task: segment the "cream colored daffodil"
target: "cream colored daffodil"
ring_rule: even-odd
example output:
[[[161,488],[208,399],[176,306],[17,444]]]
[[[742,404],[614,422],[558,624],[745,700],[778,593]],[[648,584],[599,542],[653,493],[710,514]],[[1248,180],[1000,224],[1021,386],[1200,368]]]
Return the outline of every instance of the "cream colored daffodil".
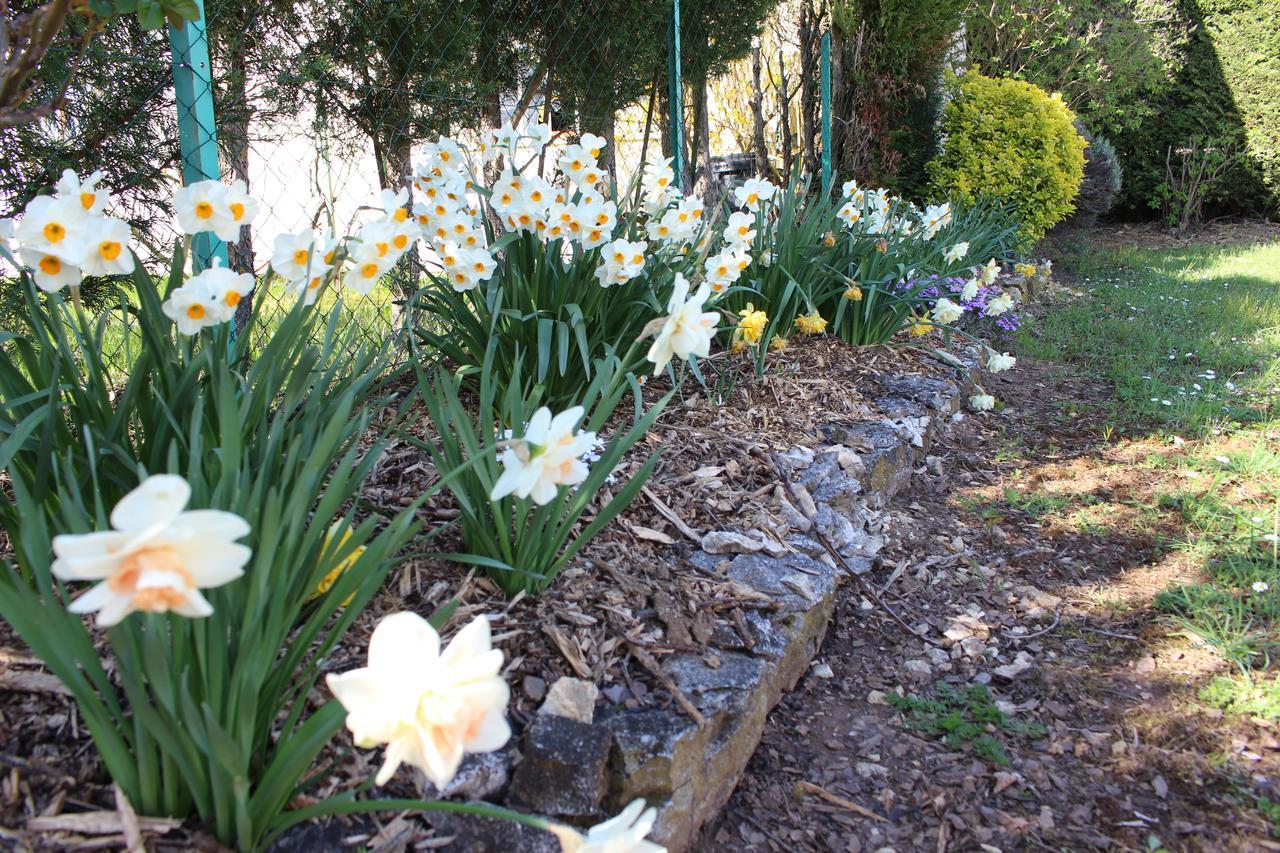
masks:
[[[595,442],[595,432],[575,432],[575,427],[584,415],[583,406],[575,406],[553,417],[548,407],[541,407],[534,413],[522,438],[511,441],[500,457],[504,470],[491,491],[490,499],[495,501],[512,494],[521,499],[529,498],[539,505],[546,504],[556,497],[560,486],[578,485],[586,479],[590,470],[580,457],[591,450]]]
[[[499,674],[503,663],[503,652],[492,648],[488,620],[481,615],[462,629],[442,652],[438,633],[424,618],[412,612],[398,612],[381,619],[370,638],[367,667],[327,676],[327,685],[347,711],[346,723],[356,745],[363,748],[386,744],[385,760],[374,781],[385,785],[403,762],[420,769],[437,788],[443,788],[454,776],[465,754],[497,751],[509,741],[510,731],[505,715],[510,690]]]
[[[654,320],[647,325],[641,336],[657,335],[645,358],[654,364],[654,375],[659,375],[675,355],[687,361],[693,357],[708,357],[718,318],[717,312],[703,312],[702,308],[711,294],[710,286],[705,281],[692,296],[688,296],[689,284],[682,274],[676,272],[674,289],[668,305],[668,315]]]
[[[217,510],[184,510],[190,498],[190,487],[181,476],[163,474],[150,476],[117,503],[109,518],[113,530],[83,534],[65,534],[54,537],[52,575],[64,581],[102,581],[72,602],[69,609],[80,614],[96,612],[98,626],[114,626],[134,611],[175,613],[191,618],[206,617],[214,611],[199,589],[217,587],[241,577],[252,552],[247,546],[234,542],[251,532],[247,521],[234,514]]]
[[[964,310],[960,305],[945,297],[939,297],[934,304],[932,311],[932,318],[935,323],[945,325],[953,323],[963,316]]]
[[[645,839],[657,821],[657,808],[646,808],[645,800],[637,799],[632,802],[616,817],[588,829],[585,835],[573,828],[558,824],[551,825],[549,829],[560,842],[563,853],[665,853],[665,847]]]

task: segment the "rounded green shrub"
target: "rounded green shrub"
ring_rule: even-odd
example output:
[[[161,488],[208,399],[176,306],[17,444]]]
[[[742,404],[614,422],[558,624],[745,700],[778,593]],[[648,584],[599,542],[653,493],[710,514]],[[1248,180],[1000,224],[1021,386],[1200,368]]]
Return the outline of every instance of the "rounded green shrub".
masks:
[[[943,112],[941,130],[945,141],[942,152],[928,164],[929,176],[936,189],[955,199],[971,203],[982,197],[1006,205],[1020,220],[1019,237],[1030,243],[1042,237],[1046,230],[1070,214],[1083,176],[1085,140],[1075,131],[1073,114],[1058,97],[1028,83],[1011,79],[996,79],[969,72],[955,79],[953,95]]]

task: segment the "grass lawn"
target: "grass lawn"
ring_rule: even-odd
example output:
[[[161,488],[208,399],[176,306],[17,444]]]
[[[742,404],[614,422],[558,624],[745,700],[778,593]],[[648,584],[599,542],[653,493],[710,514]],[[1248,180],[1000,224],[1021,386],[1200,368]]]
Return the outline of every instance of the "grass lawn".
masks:
[[[1277,556],[1280,516],[1280,242],[1247,246],[1161,249],[1092,249],[1066,266],[1075,287],[1086,295],[1045,311],[1041,322],[1021,336],[1019,349],[1026,355],[1067,362],[1114,385],[1104,434],[1112,443],[1135,442],[1155,449],[1139,458],[1133,474],[1156,483],[1154,504],[1147,512],[1177,517],[1182,540],[1168,543],[1202,567],[1199,582],[1170,585],[1154,602],[1179,630],[1223,655],[1233,676],[1218,678],[1201,692],[1201,700],[1227,710],[1280,718],[1280,691],[1273,673],[1280,644],[1280,560]]]

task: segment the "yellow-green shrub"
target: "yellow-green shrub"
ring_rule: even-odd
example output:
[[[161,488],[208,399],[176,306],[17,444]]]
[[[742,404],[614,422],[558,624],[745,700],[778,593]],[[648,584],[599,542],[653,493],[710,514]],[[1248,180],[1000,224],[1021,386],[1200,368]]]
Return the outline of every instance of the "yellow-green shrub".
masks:
[[[981,196],[1005,204],[1020,220],[1019,236],[1030,243],[1074,210],[1073,201],[1083,176],[1085,142],[1073,128],[1074,116],[1058,96],[1019,80],[989,78],[969,71],[955,80],[953,97],[944,110],[941,127],[945,141],[942,153],[928,164],[929,175],[936,188],[952,198],[971,203]]]

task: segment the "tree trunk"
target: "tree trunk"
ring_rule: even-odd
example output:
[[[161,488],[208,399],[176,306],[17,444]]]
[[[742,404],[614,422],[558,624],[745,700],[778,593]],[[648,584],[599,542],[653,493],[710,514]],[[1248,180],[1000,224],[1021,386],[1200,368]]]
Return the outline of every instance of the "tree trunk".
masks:
[[[843,31],[833,25],[831,29],[831,137],[832,145],[831,162],[834,175],[848,177],[843,170],[842,153],[844,149],[844,141],[848,125],[847,120],[848,112],[844,108],[848,102],[843,98],[845,40]]]
[[[779,101],[783,175],[788,181],[792,171],[795,157],[794,136],[791,122],[789,86],[783,54],[780,50],[778,55],[779,71],[779,88],[778,93]]]
[[[691,142],[690,170],[692,179],[691,188],[705,198],[708,206],[714,202],[714,189],[712,185],[710,132],[709,123],[709,97],[707,76],[703,74],[694,84],[694,138]]]
[[[801,63],[801,145],[803,153],[803,168],[809,175],[816,174],[818,167],[818,161],[816,143],[817,83],[817,72],[814,47],[817,24],[811,4],[806,1],[802,7],[799,31]]]
[[[759,39],[754,39],[752,46],[752,97],[751,104],[753,124],[752,135],[757,174],[763,177],[769,176],[769,154],[766,143],[764,123],[761,57]]]

